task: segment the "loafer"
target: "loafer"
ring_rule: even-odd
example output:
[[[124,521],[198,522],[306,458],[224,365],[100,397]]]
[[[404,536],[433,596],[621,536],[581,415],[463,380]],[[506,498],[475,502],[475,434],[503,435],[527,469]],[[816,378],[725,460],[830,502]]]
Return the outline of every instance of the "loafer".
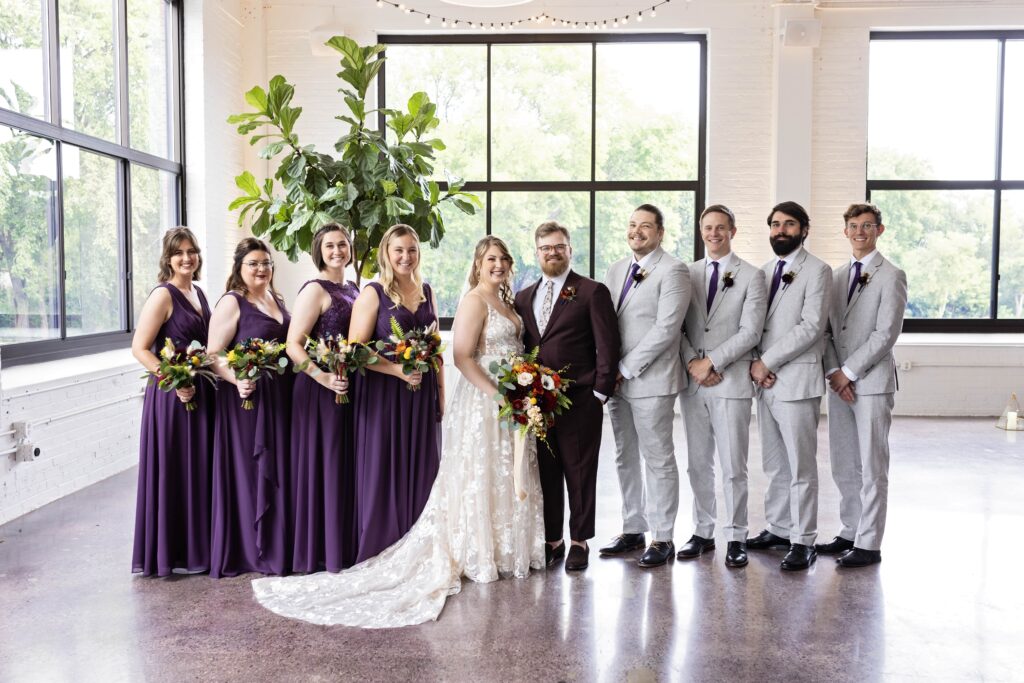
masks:
[[[574,544],[570,546],[565,562],[565,569],[569,571],[577,571],[586,569],[589,563],[588,559],[589,549],[588,545],[580,546]]]
[[[663,565],[675,555],[675,548],[672,541],[654,541],[646,550],[638,562],[638,566],[642,568],[649,568]]]
[[[789,571],[798,571],[808,569],[816,560],[817,554],[813,547],[801,544],[793,543],[781,564],[781,569]]]
[[[746,543],[738,541],[729,541],[727,547],[727,552],[725,562],[726,566],[736,568],[748,565],[748,558],[746,550]]]
[[[564,559],[566,552],[564,542],[554,548],[548,543],[544,543],[545,551],[545,564],[547,568]]]
[[[854,545],[852,541],[836,536],[831,542],[822,544],[815,544],[814,549],[818,554],[833,555],[839,555],[844,553],[849,550],[853,549]]]
[[[840,567],[853,568],[864,567],[881,562],[881,556],[880,551],[867,550],[855,547],[837,559],[837,563]]]
[[[788,550],[791,544],[789,540],[776,535],[767,530],[764,530],[753,538],[747,538],[746,547],[751,550]]]
[[[699,557],[703,552],[715,549],[715,542],[713,538],[709,539],[701,537],[697,535],[693,535],[681,548],[677,555],[677,559],[693,559]]]
[[[611,543],[599,549],[600,556],[616,556],[644,548],[646,544],[644,533],[624,533],[615,537]]]

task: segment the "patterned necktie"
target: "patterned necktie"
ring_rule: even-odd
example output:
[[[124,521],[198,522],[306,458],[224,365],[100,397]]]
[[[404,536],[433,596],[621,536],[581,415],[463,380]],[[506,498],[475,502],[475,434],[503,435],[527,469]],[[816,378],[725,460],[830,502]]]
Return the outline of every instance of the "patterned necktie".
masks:
[[[719,278],[719,262],[713,260],[711,263],[713,270],[709,285],[706,303],[708,313],[710,313],[718,288]]]
[[[547,280],[545,293],[541,308],[540,319],[538,325],[540,334],[543,335],[546,329],[553,307],[553,292],[554,284],[553,280]]]
[[[770,307],[779,288],[784,267],[786,262],[781,259],[778,263],[772,279],[768,305]]]
[[[639,264],[634,261],[631,265],[630,269],[627,275],[616,307],[617,309],[621,307],[631,286],[634,282],[634,278],[639,269]]]
[[[860,280],[861,275],[862,263],[857,260],[854,264],[855,271],[849,287],[847,303],[849,304],[852,299],[855,289]]]

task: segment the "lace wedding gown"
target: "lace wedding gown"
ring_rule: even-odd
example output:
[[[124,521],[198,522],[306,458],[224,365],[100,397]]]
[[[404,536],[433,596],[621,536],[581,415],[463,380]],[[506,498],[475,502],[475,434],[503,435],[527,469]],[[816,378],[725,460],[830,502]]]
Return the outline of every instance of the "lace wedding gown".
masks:
[[[444,417],[441,465],[429,498],[419,519],[404,537],[380,554],[342,572],[253,580],[257,601],[277,614],[318,624],[338,624],[368,628],[400,627],[437,619],[448,596],[460,592],[462,576],[477,582],[490,582],[502,577],[523,577],[544,566],[544,534],[543,509],[534,438],[527,438],[525,490],[527,498],[518,501],[513,484],[513,437],[510,428],[496,421],[497,402],[460,376],[456,382]],[[522,349],[522,342],[512,321],[488,306],[487,322],[475,358],[487,373],[490,362]]]

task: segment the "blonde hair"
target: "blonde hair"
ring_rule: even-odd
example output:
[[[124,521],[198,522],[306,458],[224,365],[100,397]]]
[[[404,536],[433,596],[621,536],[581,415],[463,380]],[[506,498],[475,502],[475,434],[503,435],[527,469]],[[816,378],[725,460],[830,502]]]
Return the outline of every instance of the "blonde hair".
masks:
[[[377,258],[380,276],[379,281],[383,288],[385,293],[396,306],[403,305],[402,298],[397,282],[395,274],[388,257],[388,249],[390,242],[399,237],[411,236],[415,241],[418,248],[421,244],[415,231],[411,226],[404,224],[395,224],[385,232],[378,247]],[[419,297],[416,302],[418,304],[426,301],[422,278],[419,269],[420,262],[419,256],[412,272],[412,279],[419,292]]]
[[[505,242],[499,237],[488,235],[477,242],[473,258],[467,278],[467,283],[470,290],[476,287],[479,282],[480,269],[483,257],[491,247],[496,247],[501,251],[503,256],[509,260],[510,266],[504,282],[499,286],[499,298],[510,306],[514,304],[514,298],[510,281],[514,273],[514,266],[515,262]]]

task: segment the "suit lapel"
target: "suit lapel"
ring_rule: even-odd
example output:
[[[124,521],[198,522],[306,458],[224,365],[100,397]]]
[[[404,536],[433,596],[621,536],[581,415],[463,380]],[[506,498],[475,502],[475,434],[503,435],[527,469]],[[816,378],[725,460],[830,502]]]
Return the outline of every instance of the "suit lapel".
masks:
[[[783,270],[783,277],[786,273],[793,272],[794,276],[794,280],[798,277],[803,264],[807,257],[806,249],[802,249],[800,254],[795,263],[786,264],[788,267]],[[768,313],[767,317],[771,317],[778,307],[785,293],[791,285],[787,285],[785,282],[781,282],[779,287]]]
[[[569,302],[562,295],[565,290],[571,287],[576,287],[580,278],[575,272],[570,270],[563,286],[563,290],[554,292],[555,300],[552,312],[545,329],[544,333],[540,338],[542,339],[548,336],[558,318]],[[578,289],[576,293],[578,296]]]
[[[719,288],[711,309],[707,316],[708,322],[713,317],[718,310],[724,298],[730,289],[735,288],[735,283],[739,276],[740,269],[741,265],[737,259],[734,270],[726,272],[732,272],[732,278],[734,283],[733,287],[723,288],[722,283],[724,281],[726,273],[723,272],[719,282]]]
[[[645,273],[644,279],[630,286],[619,310],[620,311],[624,309],[632,298],[636,290],[640,288],[661,261],[664,251],[659,247],[656,254],[652,258],[644,269]]]
[[[850,300],[845,309],[843,319],[845,320],[850,311],[856,304],[860,297],[861,291],[875,278],[884,259],[879,254],[872,265],[866,271],[862,271],[862,276],[867,272],[868,280],[864,285],[857,284]],[[849,274],[850,266],[846,266],[846,276],[845,280],[848,293],[849,289]]]

